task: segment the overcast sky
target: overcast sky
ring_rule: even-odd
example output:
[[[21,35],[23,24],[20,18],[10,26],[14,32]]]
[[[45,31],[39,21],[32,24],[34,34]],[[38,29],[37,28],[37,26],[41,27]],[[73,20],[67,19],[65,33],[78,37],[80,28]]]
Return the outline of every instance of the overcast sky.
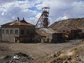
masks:
[[[84,17],[84,0],[0,0],[0,25],[6,23],[17,19],[17,17],[20,17],[20,19],[24,19],[22,18],[24,17],[26,21],[31,23],[33,24],[37,24],[35,23],[39,20],[38,19],[40,16],[42,12],[42,7],[48,7],[46,6],[50,7],[50,9],[49,13],[50,11],[49,15],[49,17],[50,15],[49,20],[51,24],[55,22],[56,21],[64,19],[73,18],[80,18]]]

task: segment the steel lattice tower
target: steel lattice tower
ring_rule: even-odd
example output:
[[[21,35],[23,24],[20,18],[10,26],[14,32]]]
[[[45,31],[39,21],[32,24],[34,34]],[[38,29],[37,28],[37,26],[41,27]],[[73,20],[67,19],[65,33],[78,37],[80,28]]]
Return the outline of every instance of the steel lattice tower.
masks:
[[[47,28],[49,24],[49,19],[48,21],[49,13],[49,9],[51,8],[47,7],[43,7],[42,9],[42,13],[36,24],[36,28]]]

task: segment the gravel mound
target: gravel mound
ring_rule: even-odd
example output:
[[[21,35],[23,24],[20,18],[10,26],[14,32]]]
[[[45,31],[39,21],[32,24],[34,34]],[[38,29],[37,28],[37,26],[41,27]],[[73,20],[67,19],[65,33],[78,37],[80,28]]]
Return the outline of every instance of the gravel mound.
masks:
[[[82,56],[83,54],[81,53],[84,53],[84,52],[80,53],[82,50],[79,49],[82,49],[78,47],[78,48],[71,49],[61,53],[60,55],[56,56],[58,54],[53,54],[53,56],[51,57],[55,58],[51,60],[47,63],[84,63],[83,57]],[[82,54],[82,55],[81,56],[81,54]]]

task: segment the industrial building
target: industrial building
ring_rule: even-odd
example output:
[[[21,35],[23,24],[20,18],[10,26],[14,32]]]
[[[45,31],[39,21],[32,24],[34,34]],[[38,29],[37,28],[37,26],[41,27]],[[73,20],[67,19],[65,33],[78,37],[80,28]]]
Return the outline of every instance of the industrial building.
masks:
[[[70,19],[62,20],[58,21],[50,25],[49,27],[55,30],[55,31],[58,30],[58,31],[63,33],[63,38],[66,40],[79,39],[83,39],[84,37],[84,22],[83,24],[84,18],[79,18],[81,19],[77,18],[72,18],[74,19]]]
[[[70,39],[68,40],[72,39],[76,39],[80,38],[79,34],[80,35],[79,33],[82,33],[82,30],[76,27],[68,26],[62,26],[57,29],[57,30],[63,33],[63,36],[65,40],[66,40]]]
[[[36,31],[37,35],[40,40],[41,43],[45,43],[43,42],[50,43],[54,43],[63,42],[63,33],[62,33],[55,31],[51,28],[42,28]]]
[[[42,42],[40,43],[49,42],[47,43],[55,42],[53,43],[64,42],[66,40],[79,39],[84,38],[84,34],[83,30],[84,32],[83,28],[84,30],[83,26],[84,27],[82,23],[83,21],[84,20],[79,21],[79,18],[78,21],[74,21],[75,19],[74,20],[70,20],[70,19],[56,22],[53,24],[49,26],[49,22],[50,24],[48,17],[49,19],[49,9],[51,8],[47,7],[43,7],[42,9],[42,13],[37,22],[36,25],[34,25],[30,23],[29,23],[26,21],[25,21],[24,17],[21,21],[18,16],[17,20],[15,20],[11,22],[9,22],[5,24],[1,25],[1,30],[3,31],[0,31],[1,32],[0,36],[2,40],[2,41],[15,42],[28,42],[26,43],[31,42]],[[79,25],[80,22],[80,26]]]
[[[18,16],[17,20],[15,20],[11,22],[9,22],[5,24],[1,25],[2,31],[2,41],[5,41],[8,42],[6,41],[11,42],[32,42],[35,34],[35,25],[31,24],[27,22],[26,22],[24,18],[21,20],[20,20]]]

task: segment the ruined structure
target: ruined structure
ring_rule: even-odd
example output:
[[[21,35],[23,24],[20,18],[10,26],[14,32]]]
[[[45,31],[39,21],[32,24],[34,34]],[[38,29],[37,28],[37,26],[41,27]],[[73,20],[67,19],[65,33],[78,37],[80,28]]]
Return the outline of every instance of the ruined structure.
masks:
[[[37,30],[36,29],[37,36],[40,36],[38,37],[42,43],[45,42],[54,42],[54,43],[58,42],[62,42],[63,40],[62,34],[63,36],[63,34],[59,32],[52,29],[53,28],[48,28],[49,22],[48,18],[49,16],[49,9],[51,8],[47,7],[43,7],[43,9],[42,7],[43,11],[40,17],[37,22],[36,27],[36,28],[40,28]]]
[[[51,28],[40,28],[40,29],[36,31],[40,40],[41,43],[47,42],[48,43],[52,43],[50,42],[54,43],[63,42],[64,41],[63,38],[63,33],[56,31]]]
[[[55,30],[55,31],[58,30],[58,31],[63,33],[64,35],[63,34],[64,39],[79,39],[84,38],[84,22],[83,24],[84,18],[72,18],[74,19],[70,19],[62,20],[58,21],[49,26],[51,28]]]
[[[1,25],[2,31],[2,41],[15,42],[32,42],[35,34],[35,25],[29,23],[25,21],[24,17],[23,20],[20,20],[18,17],[18,19],[8,23]]]

